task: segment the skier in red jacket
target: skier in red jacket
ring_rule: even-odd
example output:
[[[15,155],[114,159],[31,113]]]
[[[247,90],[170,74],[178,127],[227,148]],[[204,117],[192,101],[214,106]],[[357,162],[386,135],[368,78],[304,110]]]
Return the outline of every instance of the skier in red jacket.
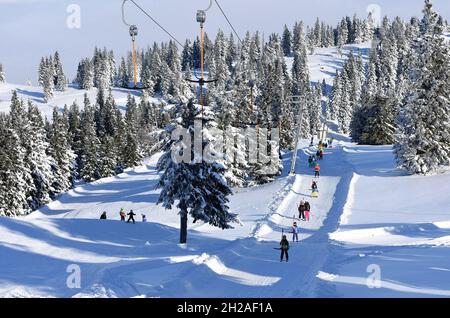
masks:
[[[317,163],[314,169],[315,173],[315,177],[320,177],[320,165]]]

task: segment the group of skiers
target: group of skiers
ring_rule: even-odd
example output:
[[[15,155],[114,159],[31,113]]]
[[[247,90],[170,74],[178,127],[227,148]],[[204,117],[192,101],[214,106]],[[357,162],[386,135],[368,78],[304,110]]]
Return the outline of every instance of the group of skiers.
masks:
[[[119,213],[120,219],[121,221],[125,221],[127,215],[129,216],[127,221],[126,222],[128,223],[133,222],[134,225],[136,222],[134,216],[136,216],[136,213],[132,210],[131,209],[129,213],[125,213],[125,212],[124,208],[121,208]],[[100,217],[100,219],[105,220],[107,219],[107,212],[105,211],[104,210]],[[141,214],[142,218],[142,222],[147,222],[147,219],[145,214]]]
[[[321,168],[318,162],[319,160],[323,160],[324,149],[331,148],[334,140],[333,138],[332,138],[324,142],[320,141],[318,147],[317,154],[309,156],[308,161],[310,168],[314,168],[314,174],[315,178],[319,178]],[[309,202],[302,199],[298,205],[299,219],[305,221],[310,221],[311,207]],[[285,258],[287,263],[289,258],[288,252],[289,248],[289,243],[286,235],[283,235],[280,244],[280,248],[281,252],[280,261],[281,263]],[[297,222],[294,222],[292,228],[293,242],[298,242],[298,236],[299,230]],[[311,185],[312,197],[318,197],[318,186],[317,181],[313,180]],[[311,143],[312,147],[313,140],[312,138]]]
[[[310,217],[310,213],[311,207],[309,202],[307,201],[301,200],[299,206],[298,205],[299,219],[300,219],[304,221],[309,221]]]

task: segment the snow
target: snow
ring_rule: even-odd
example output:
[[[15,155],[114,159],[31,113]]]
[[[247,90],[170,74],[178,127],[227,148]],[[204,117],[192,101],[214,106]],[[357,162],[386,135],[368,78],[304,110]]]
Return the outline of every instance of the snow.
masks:
[[[156,204],[159,194],[156,186],[159,176],[155,166],[160,154],[147,158],[141,167],[128,170],[117,176],[78,186],[30,216],[13,219],[0,217],[0,297],[290,297],[448,297],[450,276],[450,197],[450,175],[449,171],[431,176],[409,176],[396,169],[391,146],[358,146],[349,142],[348,137],[335,133],[336,123],[329,122],[330,136],[335,138],[334,147],[326,150],[318,183],[320,194],[318,199],[310,198],[310,187],[314,172],[307,165],[307,156],[317,150],[309,145],[309,140],[302,140],[299,144],[296,175],[288,176],[292,153],[283,154],[284,173],[274,182],[261,186],[234,190],[230,203],[230,212],[238,213],[242,224],[236,224],[234,229],[222,230],[200,223],[189,223],[188,244],[179,245],[179,217],[176,210],[167,211]],[[321,80],[327,71],[331,79],[340,59],[334,49],[324,49],[309,57],[312,80]],[[290,228],[294,220],[299,224],[299,243],[291,243],[289,263],[279,263],[279,241],[283,232],[291,239]],[[40,109],[49,114],[52,105],[60,107],[76,98],[81,106],[84,92],[69,88],[65,93],[57,93],[50,106],[39,102],[41,95],[36,95]],[[70,289],[66,283],[69,276],[67,269],[70,264],[79,265],[81,270],[81,289]],[[297,204],[303,198],[312,204],[311,221],[298,221]],[[0,86],[0,110],[7,111],[11,89],[18,86],[9,84]],[[119,221],[119,208],[137,212],[137,224],[129,224]],[[127,91],[114,91],[115,99],[125,101]],[[373,268],[380,268],[379,281],[370,281]],[[98,220],[102,211],[108,211],[108,220]],[[21,87],[35,94],[40,93],[40,89]],[[148,223],[140,222],[140,214],[146,214]]]

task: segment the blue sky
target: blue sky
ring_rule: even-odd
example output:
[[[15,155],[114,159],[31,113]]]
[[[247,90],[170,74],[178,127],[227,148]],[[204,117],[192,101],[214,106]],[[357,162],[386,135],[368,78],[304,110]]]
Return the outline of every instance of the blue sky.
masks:
[[[38,64],[41,56],[50,54],[56,50],[60,51],[66,72],[72,78],[76,70],[76,65],[82,57],[91,56],[94,46],[107,47],[113,49],[119,56],[129,49],[130,43],[127,27],[122,24],[121,13],[121,0],[0,0],[0,62],[4,64],[6,70],[8,82],[23,83],[29,79],[35,84]],[[291,26],[295,21],[302,20],[311,25],[317,17],[335,25],[342,16],[357,14],[362,17],[366,16],[367,7],[371,4],[380,5],[382,15],[408,17],[420,15],[423,5],[423,0],[243,0],[221,0],[220,2],[240,34],[244,34],[246,30],[254,31],[259,30],[264,33],[281,32],[284,24]],[[195,21],[195,13],[197,9],[205,8],[210,0],[135,0],[149,12],[182,42],[188,37],[196,37],[198,25]],[[140,32],[137,41],[139,47],[144,47],[156,41],[164,41],[169,38],[130,3],[126,7],[129,21],[138,25]],[[227,33],[231,31],[217,7],[213,6],[208,13],[206,29],[212,34],[220,27]],[[66,10],[69,4],[77,4],[81,10],[81,29],[69,29],[65,23],[69,15]],[[446,18],[450,17],[450,5],[448,0],[434,0],[435,8]]]

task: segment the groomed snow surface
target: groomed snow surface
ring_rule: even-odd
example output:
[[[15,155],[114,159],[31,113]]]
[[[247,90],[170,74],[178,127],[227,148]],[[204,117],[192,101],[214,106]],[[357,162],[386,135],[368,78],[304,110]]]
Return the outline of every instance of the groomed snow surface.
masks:
[[[247,189],[236,189],[230,201],[231,212],[238,213],[242,224],[236,224],[234,229],[224,231],[201,223],[189,224],[188,244],[179,246],[179,217],[176,210],[165,210],[156,204],[160,192],[155,188],[159,176],[155,169],[159,154],[147,159],[143,165],[120,175],[77,187],[42,209],[24,218],[0,218],[0,297],[449,297],[450,292],[450,174],[446,172],[432,176],[408,176],[396,169],[391,146],[358,146],[349,142],[347,137],[331,132],[329,136],[335,138],[334,147],[326,150],[319,181],[320,196],[316,199],[309,196],[313,172],[307,165],[307,156],[317,150],[304,139],[299,143],[296,176],[287,175],[292,154],[286,153],[283,159],[285,167],[283,175],[271,184]],[[326,77],[329,83],[332,74],[339,66],[332,50],[319,50],[310,59],[311,76],[314,81]],[[294,220],[300,224],[300,242],[291,244],[289,263],[280,263],[278,247],[282,232],[288,232]],[[311,221],[298,221],[297,203],[304,198],[312,205]],[[67,284],[73,263],[81,268],[81,289],[70,289]],[[119,208],[137,212],[137,224],[129,224],[119,221]],[[70,89],[59,97],[61,102],[71,104],[75,95],[81,105],[83,92]],[[2,85],[0,89],[0,108],[4,108],[13,85]],[[125,100],[127,92],[115,92],[119,107]],[[108,211],[108,220],[98,220],[102,211]],[[140,222],[142,213],[148,217],[148,223]],[[38,90],[29,88],[29,95],[38,94]],[[47,104],[38,104],[49,115]],[[335,123],[329,122],[330,130],[335,131]]]

